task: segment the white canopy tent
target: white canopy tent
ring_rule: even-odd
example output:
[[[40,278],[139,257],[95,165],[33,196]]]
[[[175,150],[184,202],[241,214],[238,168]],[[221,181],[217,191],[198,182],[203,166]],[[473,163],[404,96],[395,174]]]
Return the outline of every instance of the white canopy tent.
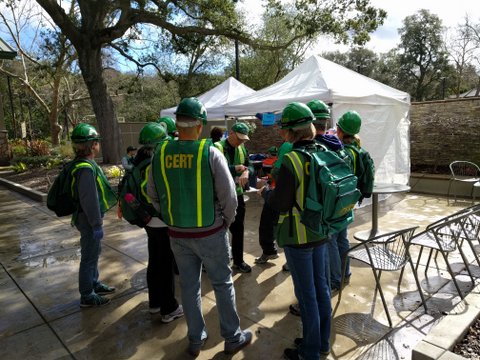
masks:
[[[332,116],[334,123],[345,111],[354,110],[359,113],[363,120],[360,135],[362,142],[362,147],[369,151],[375,161],[377,182],[407,184],[409,179],[410,171],[409,117],[410,100],[409,94],[395,89],[318,56],[312,56],[276,83],[255,93],[227,103],[225,107],[225,113],[229,116],[244,116],[267,112],[280,112],[290,102],[297,101],[305,103],[313,99],[319,99],[327,103],[332,103]]]
[[[227,80],[201,95],[197,97],[206,107],[209,120],[225,120],[225,114],[224,107],[226,103],[255,93],[255,91],[232,77],[229,77]],[[173,107],[167,109],[161,110],[161,116],[170,116],[175,117],[174,113],[177,107]]]

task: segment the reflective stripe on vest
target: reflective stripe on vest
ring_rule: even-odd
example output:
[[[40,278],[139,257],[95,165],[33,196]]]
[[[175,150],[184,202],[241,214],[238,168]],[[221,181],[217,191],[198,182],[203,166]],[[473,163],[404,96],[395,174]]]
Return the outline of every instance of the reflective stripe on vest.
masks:
[[[116,197],[114,202],[112,198],[112,194],[107,194],[107,191],[111,192],[112,191],[110,187],[106,190],[105,185],[106,178],[104,179],[101,175],[102,170],[99,166],[95,166],[88,162],[80,162],[75,164],[71,172],[72,176],[72,180],[71,189],[72,197],[75,198],[76,180],[75,174],[79,169],[84,168],[90,168],[93,172],[96,181],[96,185],[100,208],[102,213],[104,213],[110,209],[116,202]],[[110,198],[113,201],[109,201]]]
[[[353,174],[357,176],[357,166],[358,156],[356,151],[350,147],[349,146],[345,146],[345,149],[351,153],[352,160],[353,164]]]
[[[151,165],[148,165],[145,170],[144,174],[145,174],[140,186],[141,193],[144,198],[147,202],[148,204],[152,204],[152,202],[150,198],[147,193],[147,185],[149,172],[151,168]]]
[[[297,178],[299,182],[299,185],[296,192],[296,202],[302,211],[304,207],[305,195],[304,164],[298,153],[293,151],[286,154],[285,155],[291,162]],[[295,205],[291,211],[293,217],[292,221],[294,222],[296,231],[296,236],[299,244],[303,244],[307,243],[307,236],[306,227],[301,223],[300,218],[300,212]],[[286,220],[289,221],[290,214],[285,215],[280,215],[279,222],[280,223]]]

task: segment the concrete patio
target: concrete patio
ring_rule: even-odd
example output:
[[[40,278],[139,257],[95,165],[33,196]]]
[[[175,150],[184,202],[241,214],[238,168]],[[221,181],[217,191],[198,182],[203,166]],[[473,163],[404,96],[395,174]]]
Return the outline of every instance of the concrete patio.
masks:
[[[159,315],[149,315],[146,285],[147,242],[144,231],[116,218],[116,211],[109,212],[105,220],[105,236],[100,263],[101,280],[118,287],[110,305],[96,309],[80,309],[77,282],[79,259],[79,234],[69,223],[70,218],[58,218],[43,205],[0,185],[0,359],[188,359],[185,319],[163,325]],[[422,267],[418,273],[429,310],[425,315],[409,266],[406,271],[399,294],[397,290],[398,273],[383,273],[382,282],[394,325],[390,329],[379,296],[374,292],[375,284],[370,268],[353,262],[351,283],[345,288],[333,322],[332,351],[327,359],[411,359],[413,349],[460,300],[440,259],[440,270],[432,266],[426,280]],[[285,259],[283,255],[268,264],[254,266],[251,274],[234,273],[238,309],[243,327],[255,332],[252,344],[233,356],[223,355],[223,340],[219,334],[218,319],[213,292],[206,279],[203,283],[203,307],[210,338],[198,359],[281,359],[284,347],[292,347],[294,338],[301,336],[301,319],[288,313],[288,306],[295,301],[290,274],[281,270]],[[423,229],[427,224],[470,204],[465,202],[447,206],[447,198],[409,193],[391,196],[379,204],[379,227],[391,230],[418,225]],[[245,248],[247,263],[254,265],[254,258],[261,254],[257,232],[262,200],[254,194],[248,194]],[[451,258],[460,285],[465,294],[472,291],[473,286],[460,258],[454,253]],[[357,210],[356,219],[349,233],[351,239],[356,231],[368,229],[370,224],[370,205]],[[471,269],[476,276],[480,276],[480,269],[472,262]],[[415,260],[419,249],[412,248],[412,255]],[[338,301],[334,296],[332,306]]]

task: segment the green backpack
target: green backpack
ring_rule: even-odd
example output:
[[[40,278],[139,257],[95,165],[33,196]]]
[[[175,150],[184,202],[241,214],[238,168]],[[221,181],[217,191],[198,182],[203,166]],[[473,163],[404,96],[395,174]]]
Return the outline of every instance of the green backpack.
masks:
[[[373,160],[368,152],[361,147],[357,147],[353,145],[345,145],[345,149],[351,157],[353,165],[354,172],[358,179],[358,188],[362,194],[362,198],[370,198],[373,190],[375,168]]]
[[[356,176],[352,174],[351,168],[333,151],[320,144],[316,144],[301,148],[295,148],[294,150],[304,155],[309,161],[309,181],[306,187],[306,191],[305,206],[302,212],[297,203],[296,206],[301,215],[301,222],[314,233],[320,236],[325,237],[335,234],[347,227],[353,220],[353,208],[360,198],[361,194],[357,187],[357,180]]]
[[[135,166],[123,176],[118,186],[119,204],[123,218],[133,225],[135,225],[143,228],[150,221],[151,217],[156,215],[156,212],[152,205],[145,202],[141,192],[141,184],[144,180],[145,171],[152,160],[149,158],[144,160],[139,164]]]
[[[55,212],[56,215],[60,217],[72,215],[79,207],[78,199],[75,199],[74,192],[72,188],[72,171],[77,163],[84,162],[90,163],[95,172],[96,168],[92,162],[87,159],[74,159],[74,160],[67,162],[63,167],[60,173],[56,177],[52,186],[49,190],[47,197],[47,208]]]

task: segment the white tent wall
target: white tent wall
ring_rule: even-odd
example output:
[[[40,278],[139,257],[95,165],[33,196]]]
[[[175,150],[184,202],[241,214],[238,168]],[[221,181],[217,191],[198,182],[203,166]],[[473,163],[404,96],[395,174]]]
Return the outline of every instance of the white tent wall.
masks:
[[[209,120],[225,120],[225,104],[238,99],[255,93],[255,91],[232,77],[229,77],[228,79],[203,94],[198,96],[198,98],[206,107]],[[160,116],[168,116],[175,117],[176,106],[170,108],[161,110]]]
[[[356,110],[362,118],[362,126],[360,134],[362,145],[371,154],[376,166],[376,181],[381,182],[407,184],[409,179],[410,167],[409,121],[410,96],[406,93],[390,87],[318,56],[312,56],[276,83],[253,94],[226,104],[225,109],[227,115],[236,116],[252,115],[265,112],[280,112],[289,102],[296,101],[305,103],[313,99],[319,99],[329,103],[333,103],[332,114],[334,125],[339,117],[348,110]]]

